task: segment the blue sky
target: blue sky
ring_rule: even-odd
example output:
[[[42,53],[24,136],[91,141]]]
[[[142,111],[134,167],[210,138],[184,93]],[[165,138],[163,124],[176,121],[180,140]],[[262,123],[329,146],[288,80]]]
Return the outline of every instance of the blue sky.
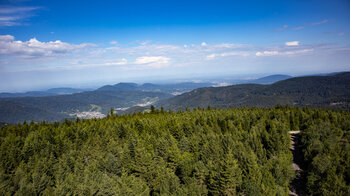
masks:
[[[62,86],[85,87],[122,82],[139,82],[172,80],[176,81],[226,76],[239,77],[247,77],[257,75],[280,74],[298,75],[342,71],[350,71],[350,2],[346,0],[290,1],[204,1],[179,0],[159,1],[146,0],[110,1],[92,1],[88,0],[58,1],[2,0],[0,4],[0,91],[20,91]]]

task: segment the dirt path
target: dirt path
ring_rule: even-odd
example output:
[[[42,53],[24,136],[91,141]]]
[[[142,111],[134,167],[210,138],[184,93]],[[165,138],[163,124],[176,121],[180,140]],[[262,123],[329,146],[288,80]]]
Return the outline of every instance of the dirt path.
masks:
[[[296,176],[292,181],[290,186],[290,190],[289,195],[294,196],[301,196],[306,194],[304,193],[305,187],[305,181],[303,177],[303,172],[302,168],[303,164],[303,157],[300,144],[300,131],[290,131],[289,133],[291,136],[291,145],[290,149],[291,149],[293,156],[293,169],[295,170]]]

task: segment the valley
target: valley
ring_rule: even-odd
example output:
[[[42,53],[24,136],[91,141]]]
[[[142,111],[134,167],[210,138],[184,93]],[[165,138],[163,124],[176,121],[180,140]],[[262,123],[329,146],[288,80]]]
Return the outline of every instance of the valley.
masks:
[[[348,110],[350,107],[350,72],[322,76],[311,76],[288,78],[290,77],[277,75],[256,80],[261,82],[272,81],[272,79],[279,79],[290,78],[271,84],[255,84],[251,83],[234,85],[221,87],[210,87],[211,83],[193,83],[163,84],[155,84],[147,83],[140,85],[133,83],[119,83],[115,85],[107,85],[95,90],[70,94],[40,97],[24,97],[0,98],[0,121],[10,123],[17,123],[25,121],[61,121],[64,119],[87,118],[104,118],[111,108],[119,115],[131,113],[148,111],[149,105],[155,105],[159,110],[162,106],[165,110],[172,110],[176,111],[200,107],[205,108],[209,106],[216,108],[249,107],[271,107],[277,105],[288,105],[298,107],[308,106],[309,107],[322,107]]]

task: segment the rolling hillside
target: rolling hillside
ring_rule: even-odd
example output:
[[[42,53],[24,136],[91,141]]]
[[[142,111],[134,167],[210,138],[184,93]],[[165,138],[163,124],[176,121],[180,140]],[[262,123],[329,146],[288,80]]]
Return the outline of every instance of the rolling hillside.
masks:
[[[291,78],[292,78],[292,76],[286,75],[271,75],[269,76],[264,77],[254,80],[253,80],[248,83],[263,84],[270,84],[280,81],[285,80]]]
[[[62,95],[69,94],[78,93],[91,90],[92,89],[84,89],[66,88],[53,88],[43,91],[30,91],[22,93],[12,93],[4,92],[0,93],[0,98],[6,98],[23,97],[44,97],[49,96]]]
[[[119,114],[138,112],[142,111],[151,104],[155,104],[158,107],[163,106],[166,110],[170,109],[174,110],[197,107],[207,107],[226,108],[250,106],[263,107],[275,106],[276,104],[298,106],[325,107],[331,108],[350,109],[350,73],[341,73],[336,75],[326,76],[313,76],[292,78],[274,83],[270,85],[254,84],[244,84],[221,87],[208,87],[196,89],[186,93],[182,93],[198,87],[206,86],[210,83],[189,83],[167,84],[160,85],[148,83],[141,85],[133,83],[122,83],[104,86],[94,91],[89,91],[65,95],[59,95],[43,97],[32,97],[0,98],[0,122],[14,123],[33,120],[36,121],[59,121],[65,118],[80,118],[103,117],[112,107]],[[62,89],[56,89],[55,93],[62,92]],[[172,96],[177,93],[182,94],[177,96]]]
[[[153,92],[174,93],[182,93],[190,91],[198,88],[205,87],[209,87],[213,85],[213,83],[203,83],[185,82],[181,82],[183,83],[165,84],[161,84],[145,83],[141,85],[139,85],[135,83],[120,83],[113,85],[107,85],[100,87],[102,88],[97,89],[97,91],[146,91]]]
[[[206,107],[209,105],[213,107],[221,108],[240,107],[249,106],[264,107],[273,106],[277,104],[285,105],[300,106],[323,107],[347,109],[350,109],[350,72],[346,72],[330,76],[318,76],[298,77],[280,81],[270,85],[248,84],[235,85],[224,87],[218,87],[202,88],[165,100],[158,102],[157,106],[162,106],[166,109],[176,109],[190,107]]]
[[[112,108],[126,108],[141,104],[147,105],[159,100],[171,97],[172,95],[158,92],[127,91],[89,91],[87,92],[77,93],[69,95],[64,95],[44,97],[34,97],[12,98],[4,98],[0,99],[0,121],[10,123],[14,123],[33,120],[38,121],[46,120],[47,121],[58,121],[67,118],[74,118],[83,112],[93,112],[102,116],[108,112]]]

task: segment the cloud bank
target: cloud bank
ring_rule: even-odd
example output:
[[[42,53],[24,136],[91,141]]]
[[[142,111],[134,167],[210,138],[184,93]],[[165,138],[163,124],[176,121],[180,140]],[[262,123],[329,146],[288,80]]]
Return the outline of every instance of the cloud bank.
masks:
[[[154,70],[180,69],[184,67],[199,71],[201,67],[225,67],[225,69],[235,67],[239,70],[250,66],[254,67],[255,65],[277,59],[286,58],[290,61],[293,55],[293,59],[312,58],[317,59],[316,55],[321,55],[326,56],[330,54],[337,54],[348,50],[341,50],[334,45],[321,44],[301,45],[299,41],[290,41],[284,42],[279,45],[263,46],[251,45],[236,43],[225,43],[209,44],[202,42],[196,44],[188,43],[179,45],[169,44],[162,44],[155,42],[145,44],[141,41],[130,46],[112,42],[112,47],[108,41],[107,46],[84,43],[78,44],[74,44],[58,40],[43,42],[35,38],[32,38],[26,41],[16,40],[14,36],[10,35],[0,35],[0,72],[4,72],[8,71],[15,72],[21,71],[64,70],[111,69],[122,71]],[[242,68],[238,65],[244,65]]]
[[[34,38],[27,41],[16,41],[13,36],[9,35],[0,35],[0,55],[12,56],[35,57],[49,56],[62,55],[75,51],[89,47],[93,46],[93,44],[80,44],[76,45],[63,42],[59,40],[46,42],[41,42]]]

